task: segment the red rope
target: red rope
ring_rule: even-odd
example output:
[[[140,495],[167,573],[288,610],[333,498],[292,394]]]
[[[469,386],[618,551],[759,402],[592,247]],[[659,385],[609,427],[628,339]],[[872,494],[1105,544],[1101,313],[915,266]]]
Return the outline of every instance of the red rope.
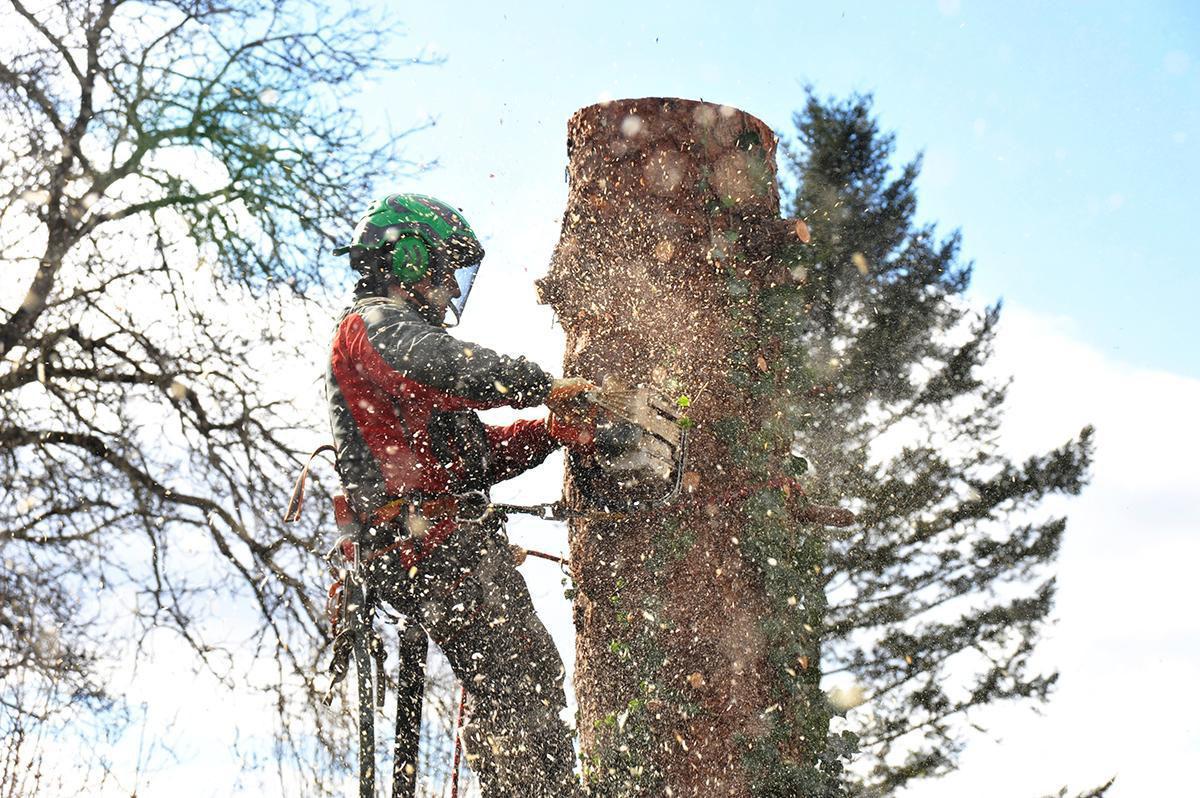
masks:
[[[465,682],[461,687],[460,699],[455,728],[455,743],[451,781],[451,798],[458,798],[459,775],[462,746],[461,732],[463,723],[466,694]]]

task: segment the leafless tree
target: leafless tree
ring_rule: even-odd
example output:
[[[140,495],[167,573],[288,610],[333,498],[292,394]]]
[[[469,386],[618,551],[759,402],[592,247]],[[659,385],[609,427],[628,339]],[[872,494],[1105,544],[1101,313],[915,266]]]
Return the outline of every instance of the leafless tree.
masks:
[[[298,413],[314,410],[291,403],[296,386],[276,382],[292,363],[311,362],[312,329],[323,338],[329,323],[319,299],[343,277],[325,258],[379,178],[409,169],[398,157],[398,136],[376,140],[364,134],[344,100],[373,71],[428,59],[386,60],[380,46],[393,29],[382,10],[339,18],[317,0],[10,0],[0,13],[6,36],[0,49],[0,347],[0,702],[4,735],[54,713],[92,712],[108,702],[103,677],[111,652],[140,647],[151,631],[169,630],[189,644],[199,666],[230,685],[243,684],[251,663],[274,662],[273,676],[253,685],[274,692],[281,736],[300,768],[298,782],[319,784],[341,731],[313,708],[325,625],[320,601],[319,514],[287,529],[277,520],[305,440],[290,432]],[[53,682],[57,699],[34,707],[20,697]]]

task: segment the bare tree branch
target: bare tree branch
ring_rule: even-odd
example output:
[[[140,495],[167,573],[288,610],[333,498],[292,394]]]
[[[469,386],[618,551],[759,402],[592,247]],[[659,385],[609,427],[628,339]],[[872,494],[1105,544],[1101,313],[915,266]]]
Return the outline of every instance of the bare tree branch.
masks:
[[[323,549],[316,517],[285,529],[277,519],[301,451],[311,448],[309,401],[271,372],[307,362],[301,348],[322,336],[327,320],[313,300],[338,287],[343,276],[327,260],[379,179],[405,167],[396,142],[378,140],[362,130],[343,97],[362,76],[380,67],[421,61],[387,60],[380,45],[395,36],[357,9],[334,21],[319,0],[84,0],[47,6],[16,0],[13,33],[20,45],[0,58],[0,90],[8,122],[0,131],[0,260],[27,282],[22,303],[0,315],[0,532],[0,648],[25,678],[72,686],[87,701],[58,697],[52,710],[78,723],[118,706],[90,676],[93,666],[167,628],[194,650],[195,662],[231,685],[248,679],[255,656],[274,660],[281,680],[253,685],[275,696],[281,740],[300,747],[317,792],[333,793],[346,727],[313,712],[319,701],[312,672],[329,637],[319,600]],[[216,595],[248,609],[250,651],[227,650],[197,613]],[[23,705],[8,690],[12,680],[0,684],[0,730],[16,729]],[[106,598],[119,589],[137,597],[138,607],[118,625]],[[53,635],[42,634],[35,616],[53,619]],[[40,656],[52,636],[62,656]]]
[[[46,41],[50,43],[61,56],[64,64],[68,67],[81,86],[86,82],[84,74],[79,68],[63,40],[55,35],[30,12],[21,0],[10,0],[11,4],[17,11]]]

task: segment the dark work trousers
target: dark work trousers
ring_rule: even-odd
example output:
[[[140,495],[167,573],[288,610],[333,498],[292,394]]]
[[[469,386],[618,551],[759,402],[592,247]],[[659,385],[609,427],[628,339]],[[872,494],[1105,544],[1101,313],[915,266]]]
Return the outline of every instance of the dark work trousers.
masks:
[[[467,686],[469,716],[463,734],[469,767],[480,777],[484,798],[566,798],[577,794],[572,733],[562,717],[565,709],[564,668],[550,635],[537,617],[526,584],[517,570],[500,524],[463,524],[416,564],[406,568],[399,553],[385,554],[367,565],[367,579],[381,597],[409,618],[416,619],[446,656],[456,675]]]

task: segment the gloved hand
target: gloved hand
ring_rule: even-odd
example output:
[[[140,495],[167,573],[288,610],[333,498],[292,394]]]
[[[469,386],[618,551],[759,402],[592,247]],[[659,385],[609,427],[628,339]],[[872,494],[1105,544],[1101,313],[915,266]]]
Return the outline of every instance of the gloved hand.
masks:
[[[596,389],[596,385],[587,379],[579,377],[554,379],[548,396],[545,403],[552,413],[563,415],[569,414],[576,398],[581,394]]]
[[[589,421],[568,423],[559,416],[551,413],[546,422],[548,433],[553,440],[560,444],[575,448],[586,448],[593,443],[595,436],[595,424]]]
[[[595,435],[595,422],[588,406],[580,397],[586,392],[598,388],[595,384],[583,378],[575,377],[554,380],[551,391],[545,403],[552,413],[547,420],[547,429],[551,437],[559,443],[575,447],[585,447],[591,444]]]

